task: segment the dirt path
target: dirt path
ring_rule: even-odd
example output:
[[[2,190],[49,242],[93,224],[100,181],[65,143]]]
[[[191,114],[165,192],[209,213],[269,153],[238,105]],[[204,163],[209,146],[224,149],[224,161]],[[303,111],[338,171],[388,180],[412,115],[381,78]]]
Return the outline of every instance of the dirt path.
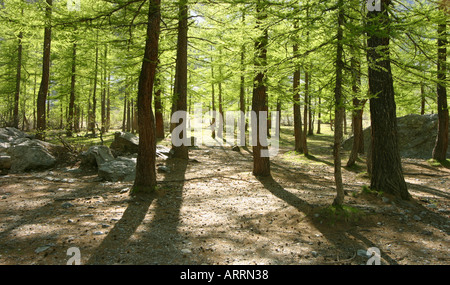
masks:
[[[130,197],[128,193],[131,183],[99,182],[95,172],[83,172],[75,166],[34,173],[0,176],[0,264],[67,264],[67,250],[72,247],[80,248],[82,264],[291,264],[366,264],[368,257],[362,255],[370,246],[380,249],[381,264],[450,264],[449,250],[450,174],[449,169],[430,167],[425,160],[404,160],[405,176],[414,202],[399,202],[387,197],[361,193],[362,186],[370,184],[368,178],[354,170],[343,170],[346,193],[345,203],[356,213],[345,220],[333,221],[324,209],[332,203],[334,196],[333,168],[322,155],[306,162],[284,149],[272,162],[272,178],[258,179],[251,175],[252,162],[250,153],[244,149],[238,152],[225,148],[201,147],[190,151],[190,162],[176,160],[158,161],[169,168],[169,172],[158,174],[159,186],[156,194],[146,197]],[[324,147],[324,154],[331,152]]]

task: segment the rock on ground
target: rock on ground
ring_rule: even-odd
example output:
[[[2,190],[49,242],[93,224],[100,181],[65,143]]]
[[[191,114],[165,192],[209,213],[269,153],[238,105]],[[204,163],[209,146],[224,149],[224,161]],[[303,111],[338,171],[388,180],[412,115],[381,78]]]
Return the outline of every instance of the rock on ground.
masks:
[[[81,153],[80,158],[81,156],[81,162],[82,166],[98,167],[99,166],[109,161],[110,161],[114,160],[114,156],[112,154],[110,149],[106,146],[92,146],[86,151]]]
[[[106,162],[99,166],[98,171],[98,176],[103,179],[107,181],[117,182],[118,181],[133,181],[135,178],[136,158],[119,157],[114,160]]]
[[[119,155],[130,154],[134,154],[138,152],[139,138],[135,135],[130,133],[124,132],[116,132],[115,135],[114,140],[111,144],[110,147],[112,151]]]
[[[423,115],[411,114],[403,117],[397,118],[398,134],[399,148],[401,157],[407,158],[430,159],[432,156],[432,152],[435,145],[437,133],[438,118],[437,114]],[[364,145],[366,154],[370,144],[371,128],[369,127],[364,130]],[[353,136],[343,142],[343,148],[346,150],[351,150],[353,142]],[[450,140],[447,156],[450,156]]]
[[[51,146],[51,144],[43,142],[39,140],[29,140],[29,139],[19,144],[13,146],[8,149],[9,154],[11,157],[11,173],[19,173],[25,171],[37,169],[45,169],[50,168],[56,164],[57,160],[52,154],[49,149]]]

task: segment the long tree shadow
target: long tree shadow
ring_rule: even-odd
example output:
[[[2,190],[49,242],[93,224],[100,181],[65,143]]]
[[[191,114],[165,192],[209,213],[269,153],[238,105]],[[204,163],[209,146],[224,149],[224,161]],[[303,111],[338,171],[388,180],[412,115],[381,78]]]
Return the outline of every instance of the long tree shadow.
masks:
[[[355,254],[357,249],[361,249],[362,247],[361,243],[368,248],[377,246],[361,233],[356,230],[351,228],[338,231],[330,229],[329,225],[320,221],[322,220],[314,218],[313,213],[315,213],[318,206],[309,203],[286,190],[276,181],[271,177],[259,177],[258,179],[265,188],[275,196],[284,201],[291,206],[302,212],[308,216],[310,221],[316,229],[318,229],[329,242],[333,244],[336,249],[341,252],[342,256]],[[385,252],[381,250],[381,255],[385,261],[392,265],[399,264]],[[320,252],[320,246],[317,250]]]
[[[176,179],[177,183],[169,185],[165,183],[155,191],[155,193],[144,195],[137,195],[129,200],[128,206],[123,215],[113,228],[104,239],[93,255],[89,259],[86,264],[170,264],[176,261],[180,254],[174,244],[179,241],[179,235],[177,230],[182,200],[182,191],[184,183],[180,183],[184,178],[187,167],[188,160],[168,159],[165,165],[171,170],[165,174],[164,182],[170,182],[171,179]],[[147,215],[152,216],[149,224],[143,223]],[[142,231],[137,231],[140,226],[144,226]]]

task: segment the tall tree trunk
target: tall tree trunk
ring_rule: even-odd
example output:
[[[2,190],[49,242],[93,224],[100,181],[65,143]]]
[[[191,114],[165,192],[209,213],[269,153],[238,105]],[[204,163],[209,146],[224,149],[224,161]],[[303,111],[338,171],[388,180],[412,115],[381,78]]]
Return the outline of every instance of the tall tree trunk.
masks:
[[[424,115],[425,113],[425,105],[426,101],[425,94],[425,89],[424,82],[421,82],[420,84],[421,90],[420,88],[421,92],[421,115]]]
[[[127,95],[128,90],[128,86],[126,83],[125,87],[125,91],[123,109],[122,127],[122,132],[125,132],[126,130],[126,125],[127,119],[126,121],[127,115],[127,110],[128,94]]]
[[[126,119],[126,132],[131,132],[131,105],[132,99],[128,98],[127,102]]]
[[[303,152],[306,156],[309,154],[307,144],[307,139],[308,119],[308,114],[309,98],[308,100],[309,94],[309,74],[308,70],[305,70],[305,86],[304,105],[304,115],[303,113],[304,119],[303,134],[302,138]]]
[[[336,68],[336,83],[334,92],[335,98],[335,120],[334,143],[334,174],[336,190],[337,195],[333,202],[333,206],[342,206],[344,199],[344,191],[342,179],[341,160],[341,156],[340,152],[341,148],[341,143],[343,136],[343,131],[342,126],[344,115],[344,100],[342,92],[343,72],[344,65],[343,58],[343,35],[344,13],[343,0],[338,0],[338,20],[337,43]]]
[[[211,102],[212,106],[212,111],[211,130],[211,136],[214,140],[216,136],[216,114],[215,95],[215,85],[214,72],[214,68],[212,64],[212,58],[211,61],[211,76],[212,80],[211,85],[211,98],[212,96]]]
[[[218,105],[220,118],[222,118],[218,123],[218,136],[220,140],[224,140],[224,120],[223,103],[222,92],[223,94],[222,85],[222,75],[221,68],[219,68],[219,74],[218,93]]]
[[[294,103],[293,104],[293,112],[294,128],[295,146],[294,150],[299,153],[304,153],[303,146],[303,140],[302,121],[300,105],[300,68],[298,65],[295,69],[293,79],[293,93],[294,91],[293,99]],[[294,44],[293,49],[295,59],[298,58],[298,44]]]
[[[75,101],[75,97],[76,71],[76,54],[77,44],[73,42],[72,53],[72,60],[71,81],[71,86],[69,104],[69,113],[67,121],[67,133],[66,131],[67,136],[71,137],[73,135],[74,123],[74,115]]]
[[[150,7],[148,16],[147,35],[144,57],[141,71],[139,79],[138,92],[138,107],[139,143],[136,170],[136,176],[132,190],[132,194],[141,192],[146,193],[154,191],[156,186],[156,171],[155,167],[156,157],[156,142],[155,121],[152,109],[152,97],[154,81],[158,62],[158,52],[160,28],[160,0],[150,0]]]
[[[98,31],[97,34],[97,39],[95,51],[95,64],[94,75],[93,86],[92,107],[91,114],[90,131],[91,131],[94,136],[96,132],[96,117],[97,99],[96,95],[97,91],[98,71],[98,60],[99,50],[97,45],[98,41]]]
[[[42,77],[37,99],[36,105],[37,117],[37,126],[36,124],[37,131],[36,138],[41,140],[45,140],[46,122],[46,106],[47,96],[49,88],[50,66],[51,37],[51,24],[52,4],[52,0],[46,0],[45,19],[46,23],[44,31],[43,59],[42,64]]]
[[[371,122],[372,126],[371,158],[372,162],[371,184],[371,188],[375,190],[384,192],[406,200],[410,198],[403,175],[401,161],[398,145],[396,107],[394,96],[393,80],[389,55],[389,37],[390,21],[388,11],[388,5],[390,5],[390,0],[381,0],[381,11],[368,11],[368,48],[367,55],[369,63],[369,69],[368,73],[370,94],[374,96],[370,101]]]
[[[187,111],[187,56],[188,34],[188,11],[187,0],[179,0],[179,7],[177,51],[176,65],[175,78],[174,95],[176,99],[176,111]],[[187,119],[186,114],[181,117],[182,122],[177,122],[176,127],[181,127],[182,129],[177,139],[184,142],[179,146],[175,146],[172,142],[173,157],[184,159],[188,159],[188,148],[186,144],[187,132]]]
[[[155,82],[155,101],[154,105],[155,109],[156,131],[156,138],[161,139],[165,137],[164,129],[163,110],[162,100],[161,96],[162,90],[161,80],[158,75],[157,77],[156,75]]]
[[[308,115],[309,119],[308,120],[308,134],[309,136],[313,136],[314,134],[314,118],[312,104],[312,100],[310,96],[309,97],[309,106]],[[309,75],[309,86],[311,83],[311,79],[310,81],[311,75]]]
[[[107,86],[107,57],[108,49],[107,45],[105,45],[104,56],[104,61],[103,78],[102,83],[101,104],[101,132],[104,133],[106,132],[106,114]]]
[[[111,80],[111,75],[112,74],[108,73],[107,93],[106,106],[106,132],[109,132],[111,125],[111,118],[110,114],[111,108],[110,88]]]
[[[18,128],[19,128],[19,102],[20,96],[21,80],[22,58],[22,47],[23,49],[22,43],[23,33],[19,31],[18,40],[18,59],[16,77],[16,86],[14,100],[13,121],[13,127]]]
[[[74,104],[74,124],[73,129],[75,133],[81,132],[80,131],[80,111],[81,113],[80,107],[77,103],[75,106]]]
[[[318,121],[317,132],[315,133],[320,134],[321,134],[321,98],[319,93],[318,104]]]
[[[437,75],[438,82],[437,86],[438,130],[435,147],[434,147],[432,155],[433,159],[440,161],[445,161],[447,153],[449,134],[448,135],[449,123],[449,113],[447,101],[446,78],[446,55],[447,51],[446,46],[447,42],[446,31],[446,18],[444,17],[442,21],[438,26],[438,52]],[[443,0],[441,8],[445,14],[444,0]]]
[[[267,124],[267,122],[262,122],[259,117],[260,112],[267,111],[267,101],[266,86],[267,80],[266,75],[268,35],[268,31],[266,27],[261,27],[264,23],[261,22],[267,18],[263,0],[258,0],[257,5],[257,28],[262,34],[255,40],[255,68],[257,73],[254,80],[253,96],[252,101],[252,111],[256,113],[256,124],[252,122],[252,132],[254,136],[256,133],[256,142],[253,140],[253,175],[258,176],[270,176],[270,164],[269,157],[262,155],[262,150],[267,151],[268,147],[261,145],[261,137],[265,137],[267,133],[261,133],[260,124]]]
[[[239,140],[241,145],[243,146],[247,146],[246,133],[246,127],[245,129],[246,124],[245,109],[246,111],[245,100],[245,56],[246,48],[244,43],[241,48],[240,69],[241,74],[240,75],[240,86],[239,103],[240,117]],[[243,11],[242,20],[242,22],[245,26],[245,14]]]
[[[349,167],[355,164],[357,158],[361,148],[361,143],[363,140],[363,128],[362,123],[363,115],[363,111],[366,100],[360,100],[358,97],[360,96],[361,76],[360,63],[359,59],[354,56],[351,59],[352,84],[353,100],[352,125],[353,129],[353,143],[352,148],[347,165]]]

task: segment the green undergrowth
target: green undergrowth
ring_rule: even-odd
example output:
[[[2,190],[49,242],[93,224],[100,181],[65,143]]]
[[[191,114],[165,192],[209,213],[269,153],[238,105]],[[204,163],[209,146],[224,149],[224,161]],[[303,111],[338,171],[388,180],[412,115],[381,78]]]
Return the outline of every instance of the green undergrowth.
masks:
[[[434,159],[430,159],[426,161],[428,162],[428,164],[433,167],[441,167],[450,168],[450,159],[446,159],[445,161],[439,161]]]
[[[349,206],[345,205],[339,206],[330,205],[330,206],[323,208],[319,209],[314,215],[320,222],[321,224],[332,225],[354,223],[360,221],[365,215],[363,211],[354,207]]]

